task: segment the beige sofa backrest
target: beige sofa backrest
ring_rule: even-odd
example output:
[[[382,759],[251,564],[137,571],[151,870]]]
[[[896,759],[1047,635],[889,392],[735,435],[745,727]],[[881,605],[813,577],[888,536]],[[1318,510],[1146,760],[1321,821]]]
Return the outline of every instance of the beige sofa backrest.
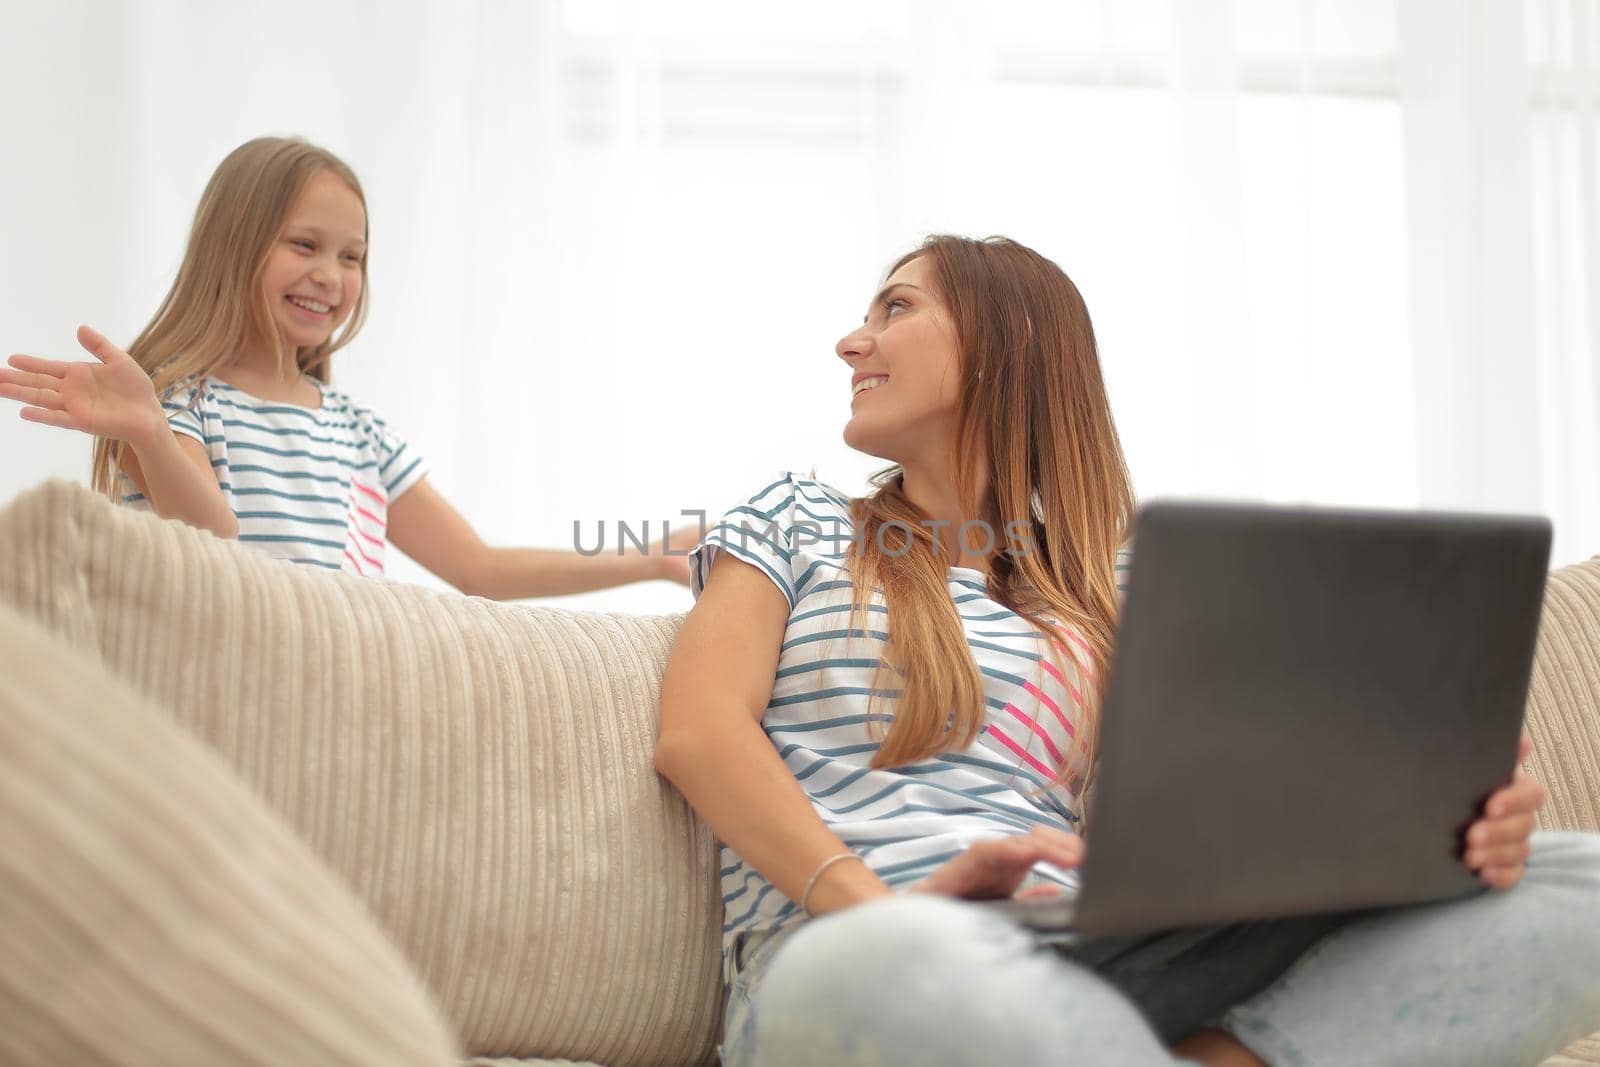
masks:
[[[678,618],[584,614],[499,604],[292,566],[174,523],[112,505],[78,486],[58,482],[20,496],[0,517],[0,597],[100,659],[219,752],[357,893],[410,959],[473,1054],[567,1058],[616,1065],[708,1062],[720,1017],[720,904],[713,839],[651,767],[659,681]]]
[[[1548,582],[1527,712],[1527,727],[1535,746],[1527,768],[1546,785],[1551,797],[1539,820],[1543,828],[1600,831],[1600,557],[1553,572]]]

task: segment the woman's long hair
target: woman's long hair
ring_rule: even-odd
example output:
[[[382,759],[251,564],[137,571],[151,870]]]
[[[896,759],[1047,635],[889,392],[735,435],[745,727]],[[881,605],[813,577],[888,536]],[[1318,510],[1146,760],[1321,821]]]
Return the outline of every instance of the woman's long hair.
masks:
[[[976,240],[939,235],[901,259],[889,273],[921,257],[955,326],[961,384],[951,452],[962,515],[988,521],[995,545],[988,558],[990,596],[1036,625],[1054,653],[1072,658],[1084,677],[1076,744],[1064,754],[1057,778],[1077,792],[1089,779],[1098,733],[1098,711],[1118,613],[1115,559],[1131,522],[1134,496],[1107,398],[1089,314],[1076,286],[1054,262],[1007,238]],[[852,618],[864,617],[873,589],[881,589],[888,611],[888,639],[878,676],[892,675],[900,693],[873,767],[900,766],[974,742],[983,728],[986,708],[982,680],[947,585],[948,558],[903,490],[903,473],[897,466],[875,476],[877,491],[852,503],[857,532],[849,555],[855,592]],[[987,488],[978,499],[976,457],[987,463]]]
[[[150,376],[159,397],[174,387],[194,383],[231,361],[252,341],[283,349],[262,285],[262,275],[290,207],[313,175],[327,170],[347,184],[365,206],[364,193],[353,171],[332,153],[299,139],[262,137],[239,146],[215,169],[198,205],[184,257],[173,284],[150,322],[127,349],[130,355]],[[364,321],[368,297],[366,255],[361,264],[363,283],[358,301],[343,329],[322,344],[298,348],[293,355],[299,370],[321,381],[329,381],[331,355],[354,337]],[[120,441],[97,437],[92,458],[92,483],[97,490],[113,495],[126,448]]]

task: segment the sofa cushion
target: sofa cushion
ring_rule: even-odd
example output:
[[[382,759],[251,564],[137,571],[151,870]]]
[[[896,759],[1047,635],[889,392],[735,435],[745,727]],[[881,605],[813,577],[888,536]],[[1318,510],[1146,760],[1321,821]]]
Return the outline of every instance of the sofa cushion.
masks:
[[[0,934],[0,1061],[9,1064],[449,1064],[457,1061],[449,1031],[415,975],[349,891],[217,756],[82,653],[69,649],[34,623],[0,604]]]
[[[290,565],[177,523],[117,507],[73,484],[53,483],[19,496],[0,516],[0,599],[43,621],[65,641],[88,650],[222,756],[362,898],[429,986],[471,1054],[592,1060],[612,1065],[707,1062],[712,1056],[720,1014],[720,907],[713,838],[652,768],[659,681],[678,618],[589,614],[508,605]]]
[[[1549,789],[1549,801],[1539,816],[1542,828],[1600,831],[1600,561],[1600,557],[1555,571],[1548,580],[1527,710],[1527,728],[1535,746],[1528,770]]]

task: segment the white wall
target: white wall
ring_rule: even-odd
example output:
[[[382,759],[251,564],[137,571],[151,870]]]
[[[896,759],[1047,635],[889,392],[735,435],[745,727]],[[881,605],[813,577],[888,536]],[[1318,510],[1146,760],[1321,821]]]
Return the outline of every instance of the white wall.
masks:
[[[488,537],[506,543],[571,544],[573,520],[659,519],[696,506],[718,512],[783,469],[813,470],[851,491],[878,465],[838,441],[849,398],[832,343],[856,321],[888,262],[932,231],[1011,234],[1055,258],[1079,283],[1094,315],[1113,399],[1140,492],[1388,505],[1495,506],[1497,493],[1457,484],[1444,499],[1423,493],[1418,431],[1431,392],[1417,387],[1410,314],[1407,164],[1390,4],[1318,5],[1315,35],[1271,3],[1059,2],[768,5],[587,3],[244,3],[3,0],[0,33],[0,349],[67,356],[79,321],[131,340],[171,281],[193,207],[212,168],[237,143],[263,133],[299,133],[345,156],[367,186],[372,228],[372,313],[365,332],[335,363],[336,380],[407,433],[433,462],[434,479]],[[83,477],[87,443],[0,412],[0,501],[47,476]],[[570,605],[646,612],[687,607],[687,592],[662,585],[570,598]],[[1600,547],[1600,519],[1577,515],[1567,498],[1535,497],[1558,517],[1558,563]],[[1594,445],[1592,403],[1539,456]],[[1432,429],[1434,451],[1458,448],[1448,426]]]

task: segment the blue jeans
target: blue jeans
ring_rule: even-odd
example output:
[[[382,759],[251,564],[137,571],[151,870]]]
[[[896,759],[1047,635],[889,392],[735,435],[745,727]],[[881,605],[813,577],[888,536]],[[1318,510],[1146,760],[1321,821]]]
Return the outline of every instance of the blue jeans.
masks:
[[[1600,835],[1540,833],[1521,885],[1464,900],[1348,915],[1273,921],[1056,946],[989,910],[946,898],[905,893],[776,933],[747,935],[736,948],[722,1053],[726,1067],[1043,1064],[1143,1067],[1178,1063],[1166,1046],[1204,1026],[1220,1026],[1271,1065],[1497,1067],[1533,1065],[1600,1026]]]

